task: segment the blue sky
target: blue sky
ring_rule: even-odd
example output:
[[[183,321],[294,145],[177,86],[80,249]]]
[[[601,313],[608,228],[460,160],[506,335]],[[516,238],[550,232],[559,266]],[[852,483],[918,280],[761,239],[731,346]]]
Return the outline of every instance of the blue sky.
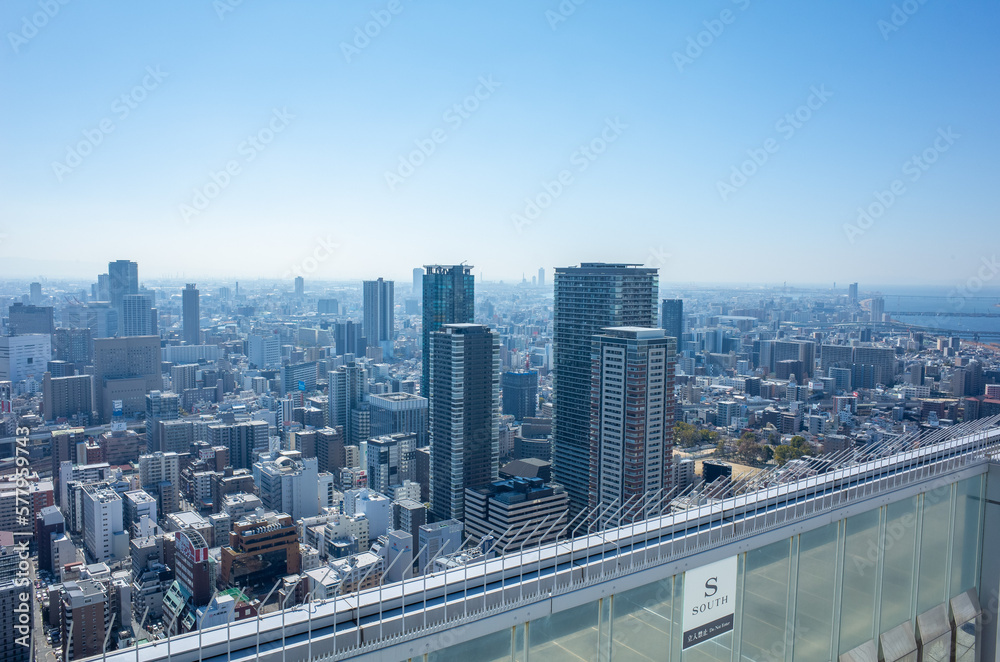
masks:
[[[488,279],[513,279],[546,268],[596,260],[638,262],[661,267],[661,282],[961,283],[993,252],[998,141],[997,105],[1000,8],[995,2],[865,1],[560,2],[387,0],[374,2],[182,2],[102,3],[8,0],[0,6],[0,119],[0,278],[97,274],[110,259],[136,259],[142,277],[282,277],[296,271],[314,279],[407,278],[413,265],[468,261]],[[879,211],[883,213],[859,222],[858,207]]]

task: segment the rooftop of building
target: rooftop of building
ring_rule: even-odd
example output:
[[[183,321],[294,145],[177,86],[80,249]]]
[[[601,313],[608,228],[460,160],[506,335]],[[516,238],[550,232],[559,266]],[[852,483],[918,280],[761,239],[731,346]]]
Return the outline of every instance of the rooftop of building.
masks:
[[[500,470],[501,477],[506,478],[539,478],[546,481],[551,475],[551,462],[535,458],[525,458],[523,459],[515,460],[503,466]]]
[[[83,485],[83,491],[94,500],[101,503],[107,503],[115,501],[122,501],[121,495],[113,489],[106,483],[92,483]]]
[[[640,268],[644,266],[642,263],[615,263],[593,262],[581,262],[578,268],[607,268],[611,269],[630,268]],[[571,269],[578,267],[557,267],[556,270]]]
[[[180,511],[178,512],[168,514],[167,517],[173,521],[185,527],[190,527],[203,526],[207,525],[207,521],[196,512],[192,511]]]
[[[471,273],[472,265],[467,265],[463,264],[459,265],[438,265],[424,265],[424,269],[426,269],[428,273],[446,273],[455,270],[459,270],[466,274]]]
[[[602,329],[605,334],[618,337],[641,339],[666,338],[665,331],[659,328],[634,326],[620,326],[616,327],[606,327]]]
[[[242,535],[253,535],[267,527],[272,526],[293,526],[289,515],[272,511],[266,511],[262,509],[258,509],[253,512],[245,515],[239,520],[232,525],[235,527],[251,527],[254,525],[259,525],[250,530],[245,530]]]
[[[419,401],[427,402],[427,398],[414,394],[402,392],[390,392],[392,393],[372,394],[368,395],[370,400],[382,400],[392,402]]]
[[[452,323],[442,325],[441,330],[444,332],[463,332],[477,330],[489,330],[489,326],[475,323]]]
[[[155,502],[156,499],[143,490],[135,490],[127,492],[123,495],[128,499],[137,504]]]
[[[64,582],[63,587],[66,596],[71,608],[76,608],[88,602],[98,598],[105,599],[104,591],[102,586],[98,581],[87,579]]]
[[[496,481],[484,486],[470,489],[493,500],[510,505],[543,498],[557,494],[565,493],[562,485],[545,483],[541,478],[533,478],[515,477],[509,479]]]
[[[342,572],[347,572],[361,568],[368,568],[381,562],[382,558],[375,553],[366,551],[346,559],[341,559],[330,561],[330,567]]]
[[[243,492],[236,492],[225,495],[223,498],[224,503],[240,504],[260,500],[256,495],[250,494]]]
[[[227,596],[232,598],[238,602],[242,602],[249,603],[250,600],[244,592],[238,588],[234,587],[219,592],[218,596]]]

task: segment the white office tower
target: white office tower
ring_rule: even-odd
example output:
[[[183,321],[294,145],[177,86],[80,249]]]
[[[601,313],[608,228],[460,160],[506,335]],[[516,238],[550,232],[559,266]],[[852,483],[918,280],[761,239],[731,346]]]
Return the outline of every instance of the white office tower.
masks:
[[[27,334],[16,336],[0,336],[0,381],[10,381],[15,395],[27,392],[34,392],[41,386],[47,363],[52,358],[51,347],[51,337],[47,334]]]
[[[123,297],[121,308],[122,313],[121,322],[121,336],[143,336],[158,335],[155,323],[154,312],[149,296],[137,294],[128,294]]]
[[[344,491],[343,513],[350,516],[364,515],[369,522],[369,534],[372,541],[388,532],[392,522],[392,513],[391,500],[386,496],[366,488]]]
[[[250,335],[248,342],[248,359],[251,366],[259,369],[263,369],[280,367],[281,363],[280,343],[277,335],[271,333]]]
[[[84,540],[87,550],[96,561],[101,562],[124,559],[129,553],[129,540],[123,524],[123,504],[121,496],[112,489],[101,484],[85,485],[82,491],[83,511],[83,526]]]
[[[317,458],[302,458],[300,451],[280,451],[261,456],[261,460],[253,464],[253,478],[262,502],[266,509],[289,514],[293,520],[314,516],[319,512],[318,477]]]

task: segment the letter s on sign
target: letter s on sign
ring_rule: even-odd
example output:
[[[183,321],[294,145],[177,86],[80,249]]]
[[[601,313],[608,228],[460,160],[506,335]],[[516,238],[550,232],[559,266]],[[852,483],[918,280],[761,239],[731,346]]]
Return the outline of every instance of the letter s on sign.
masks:
[[[705,598],[713,596],[717,593],[717,577],[710,577],[705,583],[706,592],[705,593]]]

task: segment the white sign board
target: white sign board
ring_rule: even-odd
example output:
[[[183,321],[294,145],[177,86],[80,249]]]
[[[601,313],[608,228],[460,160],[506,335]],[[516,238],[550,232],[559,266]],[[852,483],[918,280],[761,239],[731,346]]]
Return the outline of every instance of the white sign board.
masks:
[[[732,630],[734,625],[735,603],[737,584],[737,557],[735,556],[711,564],[690,570],[685,573],[683,610],[683,638],[682,649],[689,648]]]

